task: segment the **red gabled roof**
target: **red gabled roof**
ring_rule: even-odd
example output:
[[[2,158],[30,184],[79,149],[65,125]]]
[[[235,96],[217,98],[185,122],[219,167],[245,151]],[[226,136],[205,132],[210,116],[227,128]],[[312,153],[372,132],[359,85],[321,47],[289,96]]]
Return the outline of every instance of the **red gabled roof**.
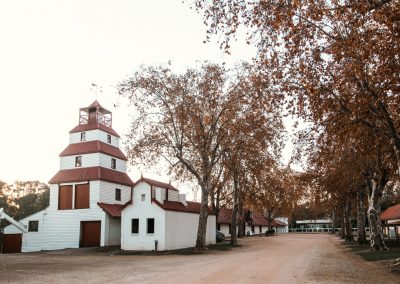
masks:
[[[200,203],[196,202],[187,201],[187,206],[184,206],[181,202],[175,201],[164,201],[164,203],[161,203],[157,200],[155,199],[151,200],[163,209],[167,211],[172,211],[190,213],[194,213],[199,214],[200,212]],[[214,215],[212,212],[211,208],[208,208],[208,212],[210,215]]]
[[[178,191],[178,189],[171,185],[172,184],[162,182],[147,178],[145,178],[142,176],[139,180],[135,182],[135,185],[143,181],[149,184],[150,185],[157,187],[170,189],[173,190]]]
[[[230,209],[223,208],[221,209],[220,210],[217,219],[217,223],[224,224],[231,224],[232,214],[232,210]]]
[[[107,213],[111,216],[114,217],[121,217],[122,208],[123,210],[124,206],[122,205],[112,204],[108,204],[97,202],[98,206],[100,207]]]
[[[125,173],[114,170],[109,169],[102,167],[85,167],[81,168],[77,168],[64,170],[60,170],[49,182],[49,184],[56,184],[70,182],[76,182],[98,180],[102,180],[120,184],[131,186],[135,185],[134,184],[128,175]]]
[[[127,203],[123,204],[108,204],[99,202],[97,203],[99,207],[100,207],[107,213],[111,216],[114,217],[121,217],[121,213],[124,208],[133,202],[129,201]]]
[[[389,220],[400,219],[400,204],[399,204],[388,208],[380,214],[381,221],[382,220]]]
[[[217,219],[217,223],[222,224],[231,224],[232,214],[232,209],[231,209],[224,208],[220,209],[219,214]],[[264,216],[262,213],[253,213],[252,216],[252,223],[253,225],[264,226],[268,226],[268,221]],[[277,220],[273,220],[271,223],[271,226],[286,226],[286,224],[282,222]],[[246,212],[250,210],[245,208],[243,209],[243,218],[245,218]]]
[[[258,213],[253,213],[252,216],[253,214],[252,223],[253,225],[264,226],[268,226],[268,222],[266,218],[262,215],[264,214]]]
[[[110,127],[104,125],[97,122],[93,123],[87,124],[80,124],[78,125],[69,132],[70,133],[75,133],[85,131],[94,130],[98,129],[115,136],[118,137],[120,137],[117,132]]]
[[[123,160],[127,160],[126,156],[124,155],[120,149],[109,144],[99,141],[87,141],[89,142],[76,143],[68,145],[61,153],[59,156],[61,157],[75,155],[100,152]]]
[[[286,223],[276,219],[274,219],[273,222],[275,223],[274,226],[287,226],[287,224]]]

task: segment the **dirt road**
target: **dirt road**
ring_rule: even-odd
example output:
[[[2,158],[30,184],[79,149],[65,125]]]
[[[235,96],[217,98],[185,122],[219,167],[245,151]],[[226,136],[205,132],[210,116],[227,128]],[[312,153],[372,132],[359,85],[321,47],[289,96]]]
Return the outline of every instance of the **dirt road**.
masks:
[[[365,262],[356,256],[352,255],[343,248],[336,237],[325,234],[290,234],[271,237],[257,237],[247,238],[241,241],[242,247],[225,252],[214,252],[198,255],[170,255],[154,256],[132,255],[119,255],[109,256],[103,253],[89,253],[79,250],[69,252],[37,253],[6,255],[0,255],[0,282],[52,283],[56,282],[67,283],[103,283],[108,282],[129,283],[262,283],[400,283],[399,278],[386,272],[382,267]]]

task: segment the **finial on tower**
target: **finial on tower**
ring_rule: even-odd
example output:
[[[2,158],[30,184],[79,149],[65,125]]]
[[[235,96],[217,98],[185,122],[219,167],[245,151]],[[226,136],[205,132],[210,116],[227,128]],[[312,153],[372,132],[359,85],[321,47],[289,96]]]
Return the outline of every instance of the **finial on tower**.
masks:
[[[100,86],[94,83],[91,83],[91,87],[90,89],[95,95],[96,101],[98,98],[98,93],[102,93],[102,86]]]

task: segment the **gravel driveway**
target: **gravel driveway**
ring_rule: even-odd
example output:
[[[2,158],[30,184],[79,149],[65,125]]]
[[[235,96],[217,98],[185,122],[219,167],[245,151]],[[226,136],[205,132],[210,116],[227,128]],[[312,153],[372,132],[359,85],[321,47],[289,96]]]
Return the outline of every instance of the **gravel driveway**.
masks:
[[[306,283],[400,283],[400,279],[386,271],[383,267],[373,263],[366,263],[362,259],[347,252],[337,237],[326,234],[287,234],[270,237],[256,237],[246,238],[240,241],[242,247],[232,250],[223,252],[213,251],[206,254],[194,255],[165,255],[157,256],[135,255],[118,255],[110,256],[105,253],[94,253],[86,250],[74,250],[55,252],[0,255],[0,282],[52,283],[56,282],[69,283],[173,283]]]

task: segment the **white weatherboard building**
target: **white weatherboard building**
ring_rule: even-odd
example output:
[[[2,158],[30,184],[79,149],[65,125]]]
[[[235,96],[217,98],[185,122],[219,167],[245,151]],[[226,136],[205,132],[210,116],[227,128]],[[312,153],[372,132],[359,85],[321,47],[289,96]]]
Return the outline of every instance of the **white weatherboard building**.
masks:
[[[195,245],[200,207],[199,203],[186,201],[185,195],[169,184],[142,178],[134,184],[126,173],[127,158],[119,148],[120,137],[112,128],[112,114],[96,101],[88,107],[80,109],[79,124],[70,131],[70,143],[60,155],[60,170],[50,181],[50,202],[49,207],[19,221],[29,230],[24,234],[12,224],[4,228],[3,252],[23,252],[71,248],[121,245],[122,250],[155,250],[166,250],[190,247]],[[207,237],[207,244],[215,243],[216,216],[210,214],[208,218]]]

